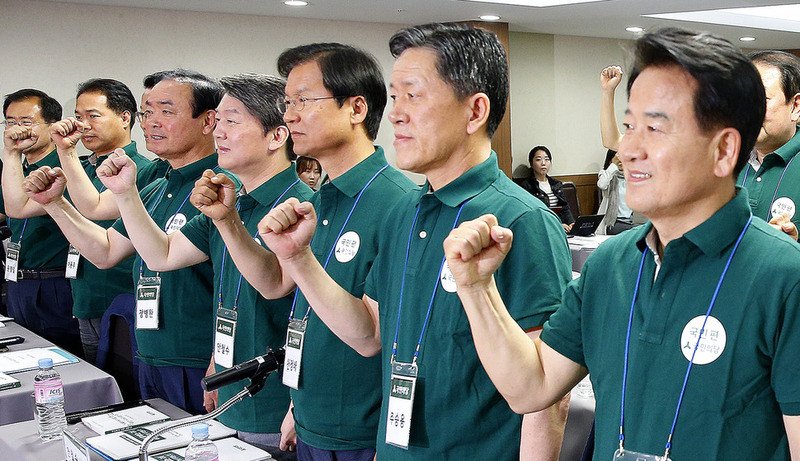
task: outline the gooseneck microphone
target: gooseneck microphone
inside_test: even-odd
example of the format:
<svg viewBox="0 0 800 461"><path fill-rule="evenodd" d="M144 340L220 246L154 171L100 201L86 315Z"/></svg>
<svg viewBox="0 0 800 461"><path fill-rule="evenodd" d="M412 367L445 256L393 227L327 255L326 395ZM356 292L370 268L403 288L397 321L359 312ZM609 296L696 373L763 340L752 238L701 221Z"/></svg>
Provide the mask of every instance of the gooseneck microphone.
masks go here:
<svg viewBox="0 0 800 461"><path fill-rule="evenodd" d="M266 376L269 373L278 370L283 363L285 354L283 348L274 351L270 349L263 355L254 358L217 373L213 374L202 379L201 384L205 391L212 391L247 378L253 381L260 377Z"/></svg>

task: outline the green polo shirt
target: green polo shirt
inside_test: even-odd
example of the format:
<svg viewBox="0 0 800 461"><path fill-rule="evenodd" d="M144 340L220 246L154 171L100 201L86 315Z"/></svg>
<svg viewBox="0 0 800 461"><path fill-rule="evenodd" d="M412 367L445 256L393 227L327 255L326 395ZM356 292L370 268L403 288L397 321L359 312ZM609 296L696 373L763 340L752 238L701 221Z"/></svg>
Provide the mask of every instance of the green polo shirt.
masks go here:
<svg viewBox="0 0 800 461"><path fill-rule="evenodd" d="M12 232L11 241L21 243L20 258L18 264L18 269L39 269L64 268L66 264L67 254L69 244L60 229L50 216L45 215L25 219L7 218L8 225ZM60 161L55 149L36 163L29 164L24 157L22 161L23 173L26 177L32 172L43 166L60 167ZM5 214L4 200L0 193L0 211Z"/></svg>
<svg viewBox="0 0 800 461"><path fill-rule="evenodd" d="M760 167L757 171L748 163L740 174L736 184L748 190L750 208L756 217L769 221L772 217L773 204L776 209L787 210L786 205L794 212L790 214L792 222L800 228L800 160L795 161L796 155L800 150L800 129L794 137L775 151L766 155Z"/></svg>
<svg viewBox="0 0 800 461"><path fill-rule="evenodd" d="M317 448L329 450L355 450L375 447L380 403L380 361L379 357L365 358L337 338L312 311L309 317L303 353L299 390L291 390L298 437L305 443ZM362 298L367 274L377 253L381 216L403 195L414 187L413 183L401 173L387 165L382 147L377 147L374 153L339 177L323 185L315 195L313 202L318 218L316 230L310 247L323 266L331 251L336 251L338 237L341 231L344 240L352 242L348 236L358 235L359 243L354 253L344 257L331 255L326 270L337 283L357 298ZM309 303L299 294L294 318L303 318ZM374 176L372 183L364 189ZM345 224L352 209L352 214Z"/></svg>
<svg viewBox="0 0 800 461"><path fill-rule="evenodd" d="M711 314L718 322L707 323L709 337L715 353L710 363L692 366L673 439L671 456L672 460L786 460L790 458L781 414L800 415L800 368L796 363L800 345L800 248L789 238L759 219L753 219L730 265ZM631 328L625 412L625 448L639 452L663 455L688 363L683 350L692 350L697 338L681 337L697 326L689 320L704 317L729 255L749 216L748 193L742 191L706 221L666 246L660 271L654 281L655 264L651 250L646 255ZM609 460L618 445L624 350L629 313L647 235L652 226L648 224L608 240L589 256L580 278L568 285L563 303L544 328L541 339L565 357L589 369L597 400L594 460Z"/></svg>
<svg viewBox="0 0 800 461"><path fill-rule="evenodd" d="M444 257L443 241L453 228L458 214L457 224L491 213L498 217L499 224L514 231L514 245L495 275L499 290L514 319L526 330L542 325L559 304L563 290L571 277L571 259L564 231L559 218L540 201L516 185L498 168L496 155L493 151L489 158L439 190L429 193L429 185L404 197L387 215L379 241L379 253L368 276L365 293L379 304L383 375L383 403L378 438L378 460L457 459L518 460L522 417L514 413L496 390L482 367L475 349L467 317L457 295L452 275L440 275ZM418 378L412 418L409 449L405 450L386 444L385 439L392 347L398 322L397 361L410 363L421 334L435 286L435 292L430 317L422 339L418 361ZM402 293L402 311L397 320Z"/></svg>
<svg viewBox="0 0 800 461"><path fill-rule="evenodd" d="M225 244L211 219L201 213L187 223L180 231L201 251L210 256L214 269L215 306L221 290L223 307L237 310L237 325L234 340L234 365L265 353L268 347L274 350L284 347L287 321L294 294L279 299L269 300L264 298L243 278L225 249ZM271 373L266 382L264 389L253 397L243 400L218 417L221 422L239 431L263 433L278 433L289 405L289 390L282 383L279 373ZM294 168L291 166L251 192L240 196L237 203L240 216L247 230L259 243L263 244L257 234L257 225L274 205L292 197L307 202L314 193L306 184L299 180ZM218 389L220 402L224 402L243 389L247 382L242 382ZM225 368L216 364L217 372Z"/></svg>
<svg viewBox="0 0 800 461"><path fill-rule="evenodd" d="M133 284L131 276L131 268L134 260L131 256L111 269L103 270L99 269L85 258L81 258L78 268L77 278L70 280L73 296L73 313L75 317L82 319L100 318L116 296L123 293L133 293ZM137 187L140 191L155 178L151 176L159 170L146 167L151 161L137 152L135 141L124 147L125 152L137 165ZM105 158L100 156L93 165L89 159L82 160L82 165L86 173L97 190L102 192L105 188L95 172L97 168ZM113 224L114 220L93 221L104 228L108 228Z"/></svg>
<svg viewBox="0 0 800 461"><path fill-rule="evenodd" d="M208 366L213 346L213 271L211 263L206 262L173 271L161 272L161 290L159 324L159 330L136 330L139 359L152 366L177 366L203 368ZM200 212L187 200L196 182L207 168L219 171L216 153L181 168L169 170L166 176L155 180L139 193L144 204L153 219L160 228L166 230L169 222L184 223ZM157 273L148 269L137 254L133 266L134 286L138 282L140 267L143 271L143 276L152 276ZM122 220L118 219L111 227L127 238L127 234Z"/></svg>

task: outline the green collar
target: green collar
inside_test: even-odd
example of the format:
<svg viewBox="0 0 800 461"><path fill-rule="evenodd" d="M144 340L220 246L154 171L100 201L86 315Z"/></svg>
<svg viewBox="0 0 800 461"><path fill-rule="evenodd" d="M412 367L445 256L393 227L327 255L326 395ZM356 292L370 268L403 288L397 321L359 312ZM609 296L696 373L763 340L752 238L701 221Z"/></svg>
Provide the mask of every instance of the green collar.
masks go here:
<svg viewBox="0 0 800 461"><path fill-rule="evenodd" d="M169 180L172 175L178 175L185 181L193 180L200 177L206 169L214 169L218 163L218 156L215 151L213 154L177 169L170 169L165 176Z"/></svg>
<svg viewBox="0 0 800 461"><path fill-rule="evenodd" d="M497 154L492 150L489 157L481 163L473 167L463 174L439 190L433 191L433 195L441 202L450 207L457 207L462 203L474 197L483 191L503 173L498 169ZM430 185L427 181L418 193L420 198L428 193L431 189Z"/></svg>
<svg viewBox="0 0 800 461"><path fill-rule="evenodd" d="M776 155L772 157L777 157L783 160L782 164L785 165L791 160L793 156L797 154L800 149L800 130L797 130L794 136L786 143L771 153Z"/></svg>
<svg viewBox="0 0 800 461"><path fill-rule="evenodd" d="M383 149L381 146L375 146L375 152L340 176L334 179L327 184L323 184L322 189L331 185L339 190L344 194L352 198L359 194L374 175L387 164Z"/></svg>
<svg viewBox="0 0 800 461"><path fill-rule="evenodd" d="M239 197L240 210L245 210L254 207L257 203L265 207L271 207L278 198L287 191L287 189L295 183L298 179L294 165L290 166L259 186L251 192L243 195ZM287 198L285 194L281 201L283 201Z"/></svg>
<svg viewBox="0 0 800 461"><path fill-rule="evenodd" d="M738 188L734 198L727 203L708 219L679 238L669 244L671 246L674 242L683 241L689 242L706 254L711 256L720 254L736 241L748 219L750 214L749 199L746 189ZM652 228L652 223L648 222L646 225L640 226L634 232L639 233L636 237L637 246L642 250L646 247L645 238L647 234Z"/></svg>

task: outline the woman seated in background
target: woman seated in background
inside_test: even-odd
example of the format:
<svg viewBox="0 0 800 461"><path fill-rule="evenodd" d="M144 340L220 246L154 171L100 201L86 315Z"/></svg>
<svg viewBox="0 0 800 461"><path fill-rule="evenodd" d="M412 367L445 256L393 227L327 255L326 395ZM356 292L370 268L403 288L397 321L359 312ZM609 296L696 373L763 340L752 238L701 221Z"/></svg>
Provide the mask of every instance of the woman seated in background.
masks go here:
<svg viewBox="0 0 800 461"><path fill-rule="evenodd" d="M627 205L625 201L626 185L623 166L616 152L612 150L608 150L603 170L599 170L597 185L602 192L602 199L598 213L605 215L597 230L597 234L615 235L632 227L633 223L633 212Z"/></svg>
<svg viewBox="0 0 800 461"><path fill-rule="evenodd" d="M321 178L322 171L320 163L316 159L302 156L298 156L296 160L296 171L299 178L311 188L316 191L319 182Z"/></svg>
<svg viewBox="0 0 800 461"><path fill-rule="evenodd" d="M571 228L575 221L568 204L561 182L547 175L551 167L552 161L552 156L550 150L544 146L536 146L529 153L529 162L531 169L531 173L529 177L522 182L521 186L529 192L541 200L550 208L556 210L560 207L559 215L562 221L562 225L567 233Z"/></svg>

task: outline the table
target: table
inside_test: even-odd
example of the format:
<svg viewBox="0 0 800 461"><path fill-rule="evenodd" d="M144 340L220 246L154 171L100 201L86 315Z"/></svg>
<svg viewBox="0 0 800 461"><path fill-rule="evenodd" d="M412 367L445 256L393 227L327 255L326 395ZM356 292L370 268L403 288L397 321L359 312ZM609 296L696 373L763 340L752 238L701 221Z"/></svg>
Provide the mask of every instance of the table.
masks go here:
<svg viewBox="0 0 800 461"><path fill-rule="evenodd" d="M603 235L592 235L594 236L586 237L576 236L568 238L568 243L572 258L572 270L576 272L580 272L589 255L603 242L613 236Z"/></svg>
<svg viewBox="0 0 800 461"><path fill-rule="evenodd" d="M76 363L55 366L62 378L65 398L65 409L67 413L122 402L122 396L116 382L112 376L84 361L80 360ZM31 394L33 393L33 381L37 370L15 373L11 375L23 384L18 388L0 391L0 425L8 424L33 419L33 406ZM15 351L45 347L54 347L52 343L19 325L14 322L6 322L4 327L0 328L0 337L14 336L18 335L25 338L25 343L9 346L9 351Z"/></svg>
<svg viewBox="0 0 800 461"><path fill-rule="evenodd" d="M62 440L47 442L42 442L39 438L35 421L30 420L7 425L0 428L0 453L2 453L2 459L6 459L18 461L28 460L33 461L56 461L65 460L64 445ZM151 399L146 402L154 408L162 412L173 419L179 419L190 415L187 412L161 399ZM81 423L69 425L69 431L81 440L98 435ZM101 459L98 455L94 455Z"/></svg>

